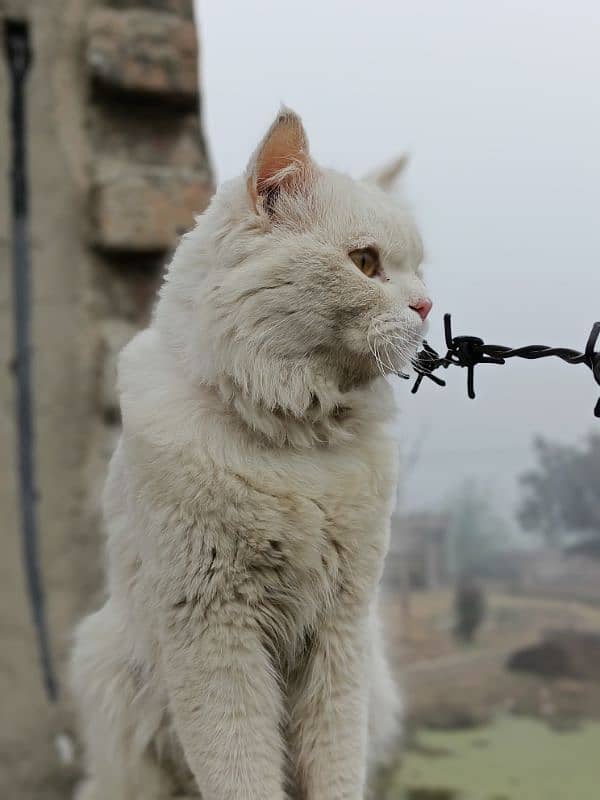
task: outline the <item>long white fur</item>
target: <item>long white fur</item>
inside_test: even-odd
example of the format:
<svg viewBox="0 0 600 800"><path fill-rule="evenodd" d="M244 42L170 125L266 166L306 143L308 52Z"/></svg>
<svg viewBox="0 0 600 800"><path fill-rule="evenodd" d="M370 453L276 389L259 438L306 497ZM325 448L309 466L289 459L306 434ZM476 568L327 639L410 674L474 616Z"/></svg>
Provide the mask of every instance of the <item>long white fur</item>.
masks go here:
<svg viewBox="0 0 600 800"><path fill-rule="evenodd" d="M178 248L169 269L152 324L124 349L118 370L124 430L111 465L105 492L105 517L108 530L108 598L103 608L83 621L77 631L72 663L72 683L80 713L88 776L79 789L80 800L157 800L200 792L204 800L362 800L369 760L382 757L396 734L399 703L384 656L377 610L377 590L387 546L396 472L395 448L389 427L393 412L391 391L383 374L406 367L422 334L422 320L408 307L423 296L420 240L408 213L379 188L318 167L311 159L299 117L284 108L251 160L246 176L224 185ZM388 281L365 277L347 254L368 244L378 248Z"/></svg>

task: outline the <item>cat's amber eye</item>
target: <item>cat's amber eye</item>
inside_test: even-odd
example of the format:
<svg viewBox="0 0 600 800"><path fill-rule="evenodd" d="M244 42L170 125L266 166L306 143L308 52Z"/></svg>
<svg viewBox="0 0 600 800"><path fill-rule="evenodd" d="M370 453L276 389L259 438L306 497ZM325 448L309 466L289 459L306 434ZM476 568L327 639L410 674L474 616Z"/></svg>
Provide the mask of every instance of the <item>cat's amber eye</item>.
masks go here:
<svg viewBox="0 0 600 800"><path fill-rule="evenodd" d="M380 274L381 270L380 264L379 255L376 249L372 247L367 247L354 250L349 253L349 256L357 267L369 278L373 278Z"/></svg>

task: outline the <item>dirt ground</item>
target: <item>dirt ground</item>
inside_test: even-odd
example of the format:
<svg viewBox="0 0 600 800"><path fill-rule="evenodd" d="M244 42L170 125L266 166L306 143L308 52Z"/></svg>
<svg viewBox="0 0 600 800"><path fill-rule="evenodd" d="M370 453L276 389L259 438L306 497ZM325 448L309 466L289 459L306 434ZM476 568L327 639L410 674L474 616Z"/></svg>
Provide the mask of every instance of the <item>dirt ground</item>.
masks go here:
<svg viewBox="0 0 600 800"><path fill-rule="evenodd" d="M594 800L597 796L598 767L592 755L600 744L600 679L552 679L506 670L507 658L517 649L537 643L549 631L562 630L600 632L600 609L596 604L488 592L488 617L472 646L458 645L453 638L452 595L446 591L412 594L410 615L403 629L399 626L400 612L399 598L387 595L385 609L395 666L403 685L406 708L404 744L389 768L381 773L374 796L379 800L456 800L463 797L492 800L545 800L549 798Z"/></svg>
<svg viewBox="0 0 600 800"><path fill-rule="evenodd" d="M474 643L468 646L457 644L452 635L452 596L447 590L434 593L415 593L412 598L410 615L403 630L399 623L401 617L397 598L391 594L386 597L384 610L391 657L404 690L408 726L452 727L487 719L496 712L511 712L539 717L558 727L583 718L600 719L600 681L550 680L527 674L511 672L505 668L507 659L515 650L538 641L547 630L561 628L586 631L600 631L600 610L598 606L552 599L522 597L494 592L488 595L487 619Z"/></svg>

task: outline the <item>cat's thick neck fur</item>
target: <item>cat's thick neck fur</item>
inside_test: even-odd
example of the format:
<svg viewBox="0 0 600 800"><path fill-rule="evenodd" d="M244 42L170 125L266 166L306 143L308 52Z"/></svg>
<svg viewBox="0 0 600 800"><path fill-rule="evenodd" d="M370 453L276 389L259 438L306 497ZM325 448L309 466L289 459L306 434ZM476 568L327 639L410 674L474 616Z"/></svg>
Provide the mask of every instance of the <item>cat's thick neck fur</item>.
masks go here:
<svg viewBox="0 0 600 800"><path fill-rule="evenodd" d="M221 433L217 438L226 443L245 442L252 447L301 450L342 445L367 437L391 420L395 412L391 387L382 377L343 393L333 387L315 386L315 401L301 414L295 415L277 408L268 408L250 397L225 376L215 383L192 378L154 324L130 343L121 356L119 382L125 432L129 435L139 436L159 447L181 452L189 446L195 447L195 432L198 427L198 416L209 414L216 428L230 430L227 439Z"/></svg>
<svg viewBox="0 0 600 800"><path fill-rule="evenodd" d="M375 422L384 423L390 420L394 412L391 389L384 379L380 378L344 392L331 385L326 393L315 388L314 400L302 415L296 416L282 409L270 409L259 403L254 402L228 379L224 378L217 389L219 397L225 407L238 416L241 423L271 446L301 448L309 448L313 446L330 446L350 440L366 425Z"/></svg>
<svg viewBox="0 0 600 800"><path fill-rule="evenodd" d="M233 416L250 437L257 440L266 446L302 449L318 446L333 446L347 442L368 426L390 422L396 411L391 388L383 377L357 378L354 384L338 375L330 379L318 379L309 371L300 363L278 363L276 380L286 406L273 405L273 392L268 392L263 399L243 388L225 372L213 380L192 375L185 370L185 362L169 349L168 342L162 342L170 356L170 369L177 373L186 394L202 393L211 395L213 407L220 409L221 415L229 417ZM304 407L307 390L312 400Z"/></svg>

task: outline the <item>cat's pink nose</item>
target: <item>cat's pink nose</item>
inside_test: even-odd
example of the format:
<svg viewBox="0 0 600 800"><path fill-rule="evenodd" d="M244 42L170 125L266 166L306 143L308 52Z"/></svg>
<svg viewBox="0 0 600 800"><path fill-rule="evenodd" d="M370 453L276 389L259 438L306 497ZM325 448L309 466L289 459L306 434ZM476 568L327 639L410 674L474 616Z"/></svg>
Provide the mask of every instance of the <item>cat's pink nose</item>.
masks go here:
<svg viewBox="0 0 600 800"><path fill-rule="evenodd" d="M423 298L414 303L409 307L414 310L418 313L422 320L425 320L429 314L432 308L432 301L428 298Z"/></svg>

